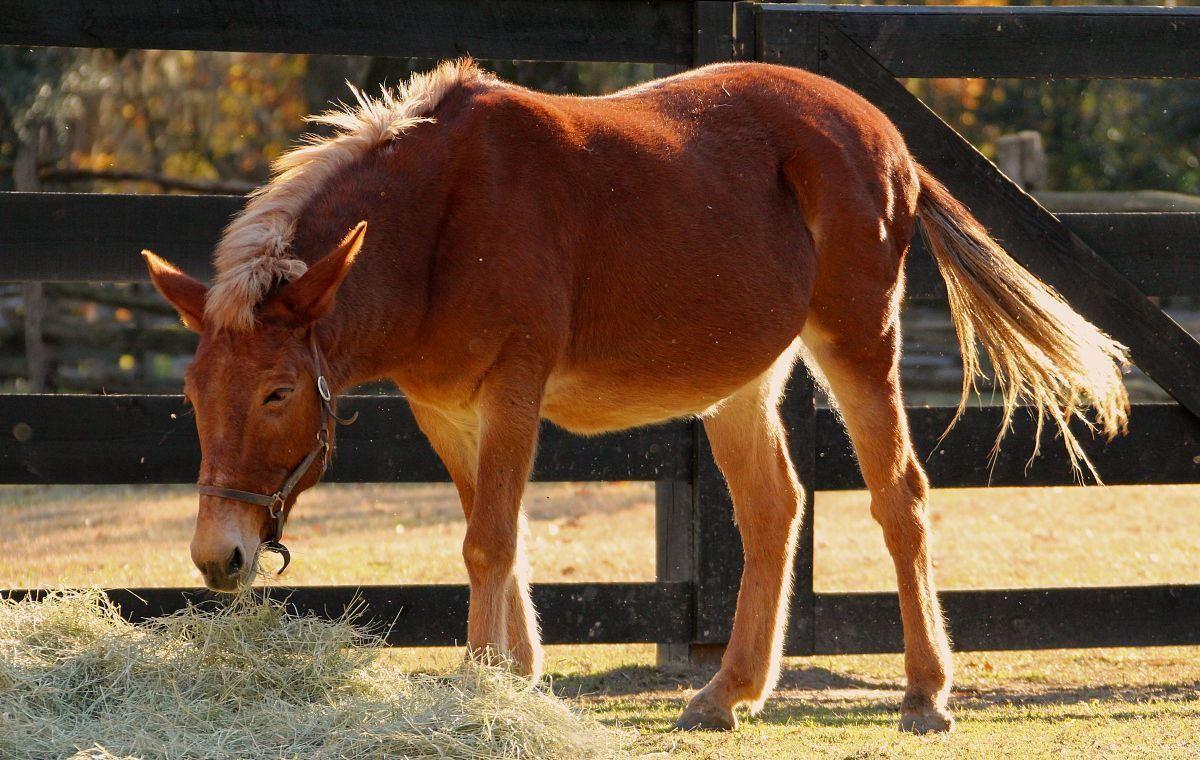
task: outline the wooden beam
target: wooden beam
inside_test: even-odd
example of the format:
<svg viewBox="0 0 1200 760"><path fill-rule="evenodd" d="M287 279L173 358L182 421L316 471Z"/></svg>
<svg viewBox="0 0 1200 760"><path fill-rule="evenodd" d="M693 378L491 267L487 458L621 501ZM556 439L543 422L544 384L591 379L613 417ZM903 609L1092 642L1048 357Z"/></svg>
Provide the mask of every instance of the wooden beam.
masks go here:
<svg viewBox="0 0 1200 760"><path fill-rule="evenodd" d="M95 483L189 483L195 480L200 455L193 422L180 396L0 395L0 484ZM1060 443L1046 430L1038 459L1032 461L1034 422L1020 413L1000 455L991 468L987 457L1002 417L996 407L972 408L939 447L937 442L953 415L952 407L909 408L909 421L918 450L936 487L1071 485L1074 481ZM543 428L534 478L548 481L631 480L689 482L695 453L692 422L679 422L599 437L576 437L548 424ZM339 430L338 451L326 480L337 482L441 482L448 477L415 424L403 397L355 396L343 398L343 410L362 412L359 423ZM1200 482L1200 465L1194 458L1200 449L1200 421L1176 404L1144 404L1133 407L1130 433L1108 444L1092 438L1081 426L1075 431L1108 484L1154 484ZM816 447L813 482L816 491L862 488L857 464L840 422L833 410L815 410ZM740 559L740 543L732 524L724 483L713 465L705 509L717 510L715 520L703 520L698 540L717 547L707 561L717 570ZM797 466L803 468L802 431L795 420L788 420ZM672 498L693 499L681 489Z"/></svg>
<svg viewBox="0 0 1200 760"><path fill-rule="evenodd" d="M695 503L692 484L685 480L656 481L655 505L656 527L656 581L661 582L678 582L687 584L690 589L695 576L694 568L695 526ZM691 632L695 623L689 623L689 635L686 642L660 642L657 646L656 657L659 664L688 664L691 660Z"/></svg>
<svg viewBox="0 0 1200 760"><path fill-rule="evenodd" d="M694 37L692 66L702 66L710 63L733 60L734 54L733 3L726 0L695 0L693 7L693 27Z"/></svg>
<svg viewBox="0 0 1200 760"><path fill-rule="evenodd" d="M66 281L145 282L149 279L139 250L148 248L176 263L195 276L205 279L211 276L210 256L223 226L242 208L242 198L223 196L118 195L71 193L3 193L0 199L0 281ZM1200 213L1062 213L1058 218L1144 293L1151 295L1192 295L1200 291ZM943 297L945 288L918 236L909 259L908 295L920 297Z"/></svg>
<svg viewBox="0 0 1200 760"><path fill-rule="evenodd" d="M210 257L223 227L242 207L245 199L234 196L194 196L0 192L0 279L10 281L75 281L142 282L149 279L140 251L148 248L205 281L211 276Z"/></svg>
<svg viewBox="0 0 1200 760"><path fill-rule="evenodd" d="M733 4L733 59L743 61L758 60L757 45L757 2L749 0L740 0Z"/></svg>
<svg viewBox="0 0 1200 760"><path fill-rule="evenodd" d="M181 396L0 395L0 483L194 483L201 458L194 423ZM688 479L692 445L689 424L682 422L603 436L578 438L546 423L541 435L533 478L548 481L588 481ZM336 482L441 482L449 477L417 427L405 400L396 396L349 396L340 400L341 411L362 413L357 424L339 429L336 454L326 480Z"/></svg>
<svg viewBox="0 0 1200 760"><path fill-rule="evenodd" d="M44 282L28 281L23 284L24 310L24 333L27 391L35 393L42 393L54 389L54 379L51 372L51 358L45 341L44 326L50 306L44 291ZM48 124L38 123L33 125L29 138L18 142L12 173L14 186L22 192L38 192L40 188L37 167L42 145L48 142Z"/></svg>
<svg viewBox="0 0 1200 760"><path fill-rule="evenodd" d="M686 583L581 583L533 585L532 595L540 617L543 643L605 643L686 642L690 635L691 589ZM462 645L465 640L469 588L460 585L267 587L256 592L287 603L293 613L338 620L349 607L358 611L357 621L370 629L385 632L388 646L435 646ZM183 609L190 603L211 608L226 604L229 597L201 589L173 588L106 589L125 617L135 623ZM42 598L47 590L0 590L0 599Z"/></svg>
<svg viewBox="0 0 1200 760"><path fill-rule="evenodd" d="M995 406L969 409L958 425L938 444L953 416L953 407L908 408L908 419L916 449L934 488L1004 486L1061 486L1075 483L1062 443L1049 428L1043 432L1039 456L1031 461L1035 444L1036 424L1029 414L1019 412L994 464L988 457L1002 420L1001 410ZM1132 408L1129 434L1108 443L1094 437L1083 425L1075 424L1072 428L1107 485L1141 485L1200 482L1200 420L1177 404L1138 404ZM855 456L838 416L831 410L823 409L817 412L816 488L820 491L864 488Z"/></svg>
<svg viewBox="0 0 1200 760"><path fill-rule="evenodd" d="M1128 77L1160 78L1200 76L1200 8L1066 7L962 7L826 6L791 4L763 4L758 11L769 39L785 41L768 44L769 60L807 68L808 46L786 41L793 33L803 36L802 28L817 17L830 23L897 77L1020 77L1083 78Z"/></svg>
<svg viewBox="0 0 1200 760"><path fill-rule="evenodd" d="M939 594L956 651L1049 649L1067 647L1148 646L1200 644L1200 585L1162 585L1154 586L945 591ZM790 654L825 654L901 652L903 648L898 598L892 593L820 593L816 595L817 637L813 652L794 651Z"/></svg>
<svg viewBox="0 0 1200 760"><path fill-rule="evenodd" d="M957 651L1115 646L1200 645L1200 585L1160 585L1153 586L945 591L940 595ZM533 599L541 615L544 643L594 643L687 642L690 634L689 609L693 599L688 583L642 583L534 584ZM460 646L464 639L468 590L458 585L423 586L355 586L273 587L258 591L287 602L293 612L336 620L354 602L361 602L360 623L382 625L388 646ZM821 593L815 594L816 637L811 649L788 648L792 655L900 652L903 648L897 596L891 593ZM134 622L183 609L188 602L204 606L224 605L226 597L199 589L169 588L107 589L126 618ZM40 598L47 590L0 590L0 599Z"/></svg>
<svg viewBox="0 0 1200 760"><path fill-rule="evenodd" d="M210 0L201 4L188 0L124 0L115 3L98 0L6 0L0 19L0 45L281 52L373 56L446 58L468 55L481 59L612 61L691 64L692 60L692 3L688 0L451 0L407 0L400 2L329 3L318 0Z"/></svg>
<svg viewBox="0 0 1200 760"><path fill-rule="evenodd" d="M695 626L692 642L702 645L724 645L729 639L743 565L742 542L735 523L732 499L722 474L715 460L706 434L701 424L695 424L694 501L693 583L695 588ZM698 666L720 657L721 649L699 649L693 658Z"/></svg>
<svg viewBox="0 0 1200 760"><path fill-rule="evenodd" d="M1200 213L1169 212L1165 213L1058 213L1057 218L1143 294L1155 296L1193 296L1200 291ZM919 233L915 238L906 264L906 289L908 297L945 298L944 283Z"/></svg>
<svg viewBox="0 0 1200 760"><path fill-rule="evenodd" d="M781 409L781 416L787 432L790 453L803 494L804 501L801 526L797 540L792 578L792 591L788 625L785 636L785 648L808 649L814 646L816 621L814 587L814 563L815 553L814 536L816 469L817 454L820 447L817 435L817 411L815 403L815 386L813 378L804 365L800 364L794 370Z"/></svg>
<svg viewBox="0 0 1200 760"><path fill-rule="evenodd" d="M716 464L704 432L698 426L695 497L695 525L696 643L709 645L726 643L729 639L743 567L743 550L740 535L735 525L732 500L724 478ZM812 578L813 556L812 508L816 474L817 450L814 393L811 377L801 367L793 375L781 410L788 432L790 452L806 497L804 523L799 537L793 577L795 589L788 635L788 640L801 645L813 638Z"/></svg>
<svg viewBox="0 0 1200 760"><path fill-rule="evenodd" d="M820 65L820 45L819 38L822 15L813 11L815 7L804 6L809 12L783 14L777 5L758 4L754 7L756 20L756 60L768 63L794 66L816 72Z"/></svg>
<svg viewBox="0 0 1200 760"><path fill-rule="evenodd" d="M830 21L822 23L821 72L859 92L892 119L901 130L914 156L964 202L1021 265L1058 291L1085 317L1129 347L1133 362L1191 412L1200 415L1200 344L1144 296L1137 288L1029 196L1000 173L991 162L908 91L892 75Z"/></svg>

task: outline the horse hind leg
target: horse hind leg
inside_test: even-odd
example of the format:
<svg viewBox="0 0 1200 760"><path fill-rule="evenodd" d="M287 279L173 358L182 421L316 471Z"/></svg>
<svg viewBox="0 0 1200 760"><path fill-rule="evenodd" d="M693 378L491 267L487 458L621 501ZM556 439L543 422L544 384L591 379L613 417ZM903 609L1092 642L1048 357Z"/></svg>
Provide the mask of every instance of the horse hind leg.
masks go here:
<svg viewBox="0 0 1200 760"><path fill-rule="evenodd" d="M758 711L775 684L779 673L790 592L795 541L799 529L804 496L788 454L787 440L777 409L783 386L791 368L791 351L766 374L725 401L704 423L714 456L729 486L744 550L744 564L731 636L718 673L689 703L676 725L685 729L733 729L738 724L733 710L739 705L748 704L752 712Z"/></svg>
<svg viewBox="0 0 1200 760"><path fill-rule="evenodd" d="M871 494L871 513L881 527L896 570L904 637L907 686L901 709L900 729L920 733L952 730L954 720L946 707L953 669L949 644L932 576L928 539L930 530L926 513L928 482L912 446L906 420L897 369L899 349L896 307L892 304L873 321L842 314L826 323L839 325L836 333L821 331L820 310L811 316L803 338L836 400L855 449L866 485Z"/></svg>

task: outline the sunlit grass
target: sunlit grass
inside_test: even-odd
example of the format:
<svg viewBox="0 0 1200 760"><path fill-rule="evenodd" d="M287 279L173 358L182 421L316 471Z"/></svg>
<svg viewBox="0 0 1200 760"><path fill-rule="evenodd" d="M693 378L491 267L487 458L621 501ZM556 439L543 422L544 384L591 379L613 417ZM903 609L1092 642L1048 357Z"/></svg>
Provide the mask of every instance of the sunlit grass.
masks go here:
<svg viewBox="0 0 1200 760"><path fill-rule="evenodd" d="M640 732L636 748L686 757L1200 757L1200 647L955 654L957 690L951 701L960 725L952 737L907 737L894 730L904 677L899 655L790 658L777 696L736 735L681 735L667 732L689 695L707 676L703 671L656 666L653 645L549 646L546 665L557 694L571 697L612 724L629 724ZM1200 575L1195 525L1200 523L1200 487L948 490L933 492L934 554L939 582L946 588L1196 582ZM0 586L82 585L197 585L187 551L196 497L185 487L0 487ZM456 495L450 486L322 486L301 503L287 532L296 560L285 578L287 584L464 582L460 551L463 524ZM540 581L647 580L654 578L653 488L642 484L535 484L529 494L533 572ZM819 590L893 590L892 568L862 492L817 494L816 579ZM390 650L385 660L406 671L448 672L462 660L460 649Z"/></svg>

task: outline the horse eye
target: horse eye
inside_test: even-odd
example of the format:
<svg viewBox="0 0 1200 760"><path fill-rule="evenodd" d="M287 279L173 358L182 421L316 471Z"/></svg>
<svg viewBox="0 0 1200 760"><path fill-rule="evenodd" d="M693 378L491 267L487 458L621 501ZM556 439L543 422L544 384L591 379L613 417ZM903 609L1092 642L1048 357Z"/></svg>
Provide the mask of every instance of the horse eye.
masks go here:
<svg viewBox="0 0 1200 760"><path fill-rule="evenodd" d="M267 395L263 401L263 405L267 405L273 403L281 401L294 390L290 387L280 387L282 388L277 388Z"/></svg>

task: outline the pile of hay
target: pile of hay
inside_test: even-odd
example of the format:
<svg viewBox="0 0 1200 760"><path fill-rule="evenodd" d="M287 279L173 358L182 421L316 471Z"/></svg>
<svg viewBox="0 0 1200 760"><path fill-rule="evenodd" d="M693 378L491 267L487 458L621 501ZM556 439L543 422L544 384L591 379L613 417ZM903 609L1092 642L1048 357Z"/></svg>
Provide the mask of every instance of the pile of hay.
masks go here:
<svg viewBox="0 0 1200 760"><path fill-rule="evenodd" d="M348 621L333 622L290 616L275 602L242 602L220 611L189 610L136 627L124 621L101 592L55 594L40 602L0 602L0 758L168 758L399 757L456 759L497 758L585 758L622 756L630 737L581 714L550 694L502 671L468 666L446 676L411 675L388 666L373 649L359 645L373 641Z"/></svg>

